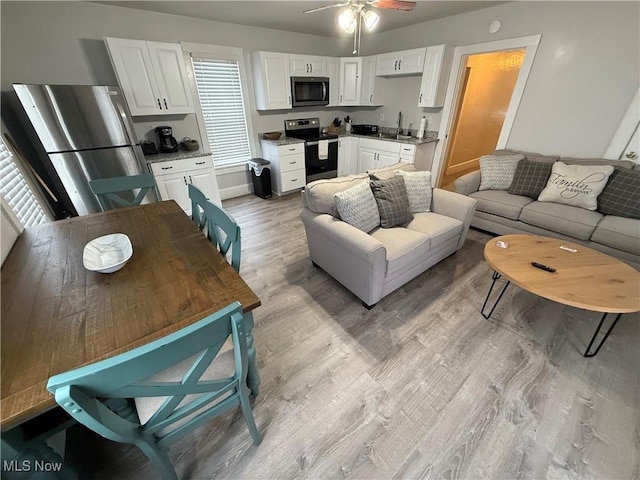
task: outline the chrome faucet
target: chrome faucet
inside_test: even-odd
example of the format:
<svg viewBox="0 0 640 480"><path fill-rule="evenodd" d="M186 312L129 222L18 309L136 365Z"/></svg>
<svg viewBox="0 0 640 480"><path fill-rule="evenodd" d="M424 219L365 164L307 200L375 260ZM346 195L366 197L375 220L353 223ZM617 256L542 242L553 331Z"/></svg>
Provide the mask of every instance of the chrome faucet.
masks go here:
<svg viewBox="0 0 640 480"><path fill-rule="evenodd" d="M397 124L397 130L396 135L400 135L401 133L401 127L402 115L401 110L398 115Z"/></svg>

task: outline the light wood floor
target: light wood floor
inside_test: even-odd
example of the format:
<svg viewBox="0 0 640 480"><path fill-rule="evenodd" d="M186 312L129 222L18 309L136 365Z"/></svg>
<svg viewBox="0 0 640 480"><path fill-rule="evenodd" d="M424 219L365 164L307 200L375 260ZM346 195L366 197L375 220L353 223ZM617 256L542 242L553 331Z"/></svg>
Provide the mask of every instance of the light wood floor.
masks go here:
<svg viewBox="0 0 640 480"><path fill-rule="evenodd" d="M463 249L387 297L368 312L353 295L309 261L303 227L299 219L300 203L298 194L267 200L249 196L224 202L242 227L243 248L241 273L263 302L255 312L255 343L262 382L260 395L255 399L254 414L264 441L255 447L238 412L229 413L171 447L171 454L181 479L380 479L403 478L523 479L636 479L640 477L640 324L638 315L624 315L598 356L587 360L581 356L600 316L546 301L512 286L489 322L479 311L492 277L481 251L489 235L472 230ZM139 479L156 477L143 454L135 447L111 443L76 425L68 435L67 458L78 465L81 479Z"/></svg>

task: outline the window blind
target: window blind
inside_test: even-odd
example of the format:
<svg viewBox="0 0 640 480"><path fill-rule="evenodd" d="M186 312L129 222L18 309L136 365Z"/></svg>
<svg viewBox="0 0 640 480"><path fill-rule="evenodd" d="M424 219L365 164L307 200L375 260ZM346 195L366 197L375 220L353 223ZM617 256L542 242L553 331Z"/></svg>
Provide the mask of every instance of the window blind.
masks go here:
<svg viewBox="0 0 640 480"><path fill-rule="evenodd" d="M200 58L193 58L193 64L195 78L205 124L205 129L215 166L225 166L242 164L251 158L239 65L238 61Z"/></svg>
<svg viewBox="0 0 640 480"><path fill-rule="evenodd" d="M18 219L24 227L35 225L48 221L47 217L30 187L14 161L13 156L0 137L0 192Z"/></svg>

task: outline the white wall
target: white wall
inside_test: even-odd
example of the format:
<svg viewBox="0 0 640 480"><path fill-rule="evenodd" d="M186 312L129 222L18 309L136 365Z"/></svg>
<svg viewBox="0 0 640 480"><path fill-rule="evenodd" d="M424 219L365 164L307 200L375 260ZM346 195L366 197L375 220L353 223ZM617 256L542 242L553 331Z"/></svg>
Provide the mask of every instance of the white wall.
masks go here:
<svg viewBox="0 0 640 480"><path fill-rule="evenodd" d="M5 263L4 262L11 249L21 232L21 227L17 227L18 223L14 216L5 209L4 200L2 203L0 215L1 216L0 223L0 239L1 263Z"/></svg>
<svg viewBox="0 0 640 480"><path fill-rule="evenodd" d="M363 36L361 52L365 55L443 43L462 45L542 33L542 38L507 147L546 153L593 157L603 155L640 82L640 2L543 2L515 2L383 33ZM12 82L41 83L113 84L116 80L102 38L108 36L174 42L181 41L240 47L246 52L266 50L337 56L350 56L350 39L320 37L134 10L122 7L82 2L3 2L1 7L1 87L3 92L10 91ZM438 126L440 109L417 109L418 77L388 79L386 106L377 108L352 108L322 110L304 109L266 113L252 112L253 131L283 130L283 119L317 115L325 125L335 116L351 115L356 123L372 123L394 127L399 109L403 114L403 128L417 127L421 115L432 116ZM188 136L192 126L171 117L176 137ZM495 36L488 32L488 25L495 19L502 20L502 28ZM148 119L139 123L137 131L148 132L156 122ZM380 121L380 113L385 113L385 121ZM246 181L246 176L240 175L238 181Z"/></svg>
<svg viewBox="0 0 640 480"><path fill-rule="evenodd" d="M375 35L362 40L368 47L366 54L386 52L391 44L397 49L440 44L464 45L536 34L543 34L507 146L511 148L570 156L598 157L603 155L634 95L640 82L640 2L543 1L538 2L514 2ZM503 26L497 34L491 35L487 29L492 20L500 20Z"/></svg>

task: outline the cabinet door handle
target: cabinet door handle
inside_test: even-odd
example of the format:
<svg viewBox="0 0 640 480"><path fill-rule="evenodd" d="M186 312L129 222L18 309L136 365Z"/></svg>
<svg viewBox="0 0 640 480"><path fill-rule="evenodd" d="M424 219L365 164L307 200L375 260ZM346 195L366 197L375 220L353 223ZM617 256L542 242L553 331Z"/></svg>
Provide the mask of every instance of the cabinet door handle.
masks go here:
<svg viewBox="0 0 640 480"><path fill-rule="evenodd" d="M183 178L185 185L189 185L188 184L187 180L185 176L183 176Z"/></svg>
<svg viewBox="0 0 640 480"><path fill-rule="evenodd" d="M295 151L295 148L290 148L287 150L291 151Z"/></svg>
<svg viewBox="0 0 640 480"><path fill-rule="evenodd" d="M168 170L173 168L173 166L170 166L166 167L161 167L162 170Z"/></svg>
<svg viewBox="0 0 640 480"><path fill-rule="evenodd" d="M295 161L293 161L288 163L291 165L294 165L298 162Z"/></svg>
<svg viewBox="0 0 640 480"><path fill-rule="evenodd" d="M160 99L158 98L157 100L159 109L162 110L162 107Z"/></svg>
<svg viewBox="0 0 640 480"><path fill-rule="evenodd" d="M288 99L288 104L291 105L291 96L289 96Z"/></svg>
<svg viewBox="0 0 640 480"><path fill-rule="evenodd" d="M195 162L196 165L203 165L207 163L203 161L201 162Z"/></svg>
<svg viewBox="0 0 640 480"><path fill-rule="evenodd" d="M189 182L192 183L193 183L191 175L189 175Z"/></svg>
<svg viewBox="0 0 640 480"><path fill-rule="evenodd" d="M401 70L401 60L399 60L398 65L398 70Z"/></svg>
<svg viewBox="0 0 640 480"><path fill-rule="evenodd" d="M313 70L313 66L311 63L310 65L310 72L311 74Z"/></svg>
<svg viewBox="0 0 640 480"><path fill-rule="evenodd" d="M342 98L343 98L341 93L340 98L340 102L342 102Z"/></svg>
<svg viewBox="0 0 640 480"><path fill-rule="evenodd" d="M165 109L169 110L168 109L166 98L162 100L164 100Z"/></svg>
<svg viewBox="0 0 640 480"><path fill-rule="evenodd" d="M397 66L398 62L397 59L394 63L394 70L397 70Z"/></svg>
<svg viewBox="0 0 640 480"><path fill-rule="evenodd" d="M422 102L422 99L423 95L424 94L420 93L419 100L419 102Z"/></svg>
<svg viewBox="0 0 640 480"><path fill-rule="evenodd" d="M370 103L372 103L372 94L370 94Z"/></svg>

